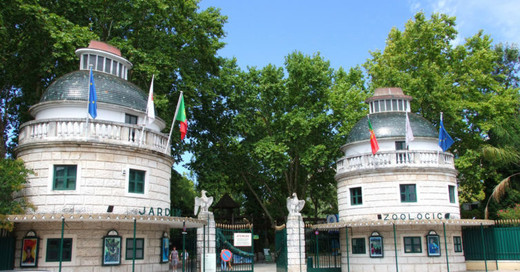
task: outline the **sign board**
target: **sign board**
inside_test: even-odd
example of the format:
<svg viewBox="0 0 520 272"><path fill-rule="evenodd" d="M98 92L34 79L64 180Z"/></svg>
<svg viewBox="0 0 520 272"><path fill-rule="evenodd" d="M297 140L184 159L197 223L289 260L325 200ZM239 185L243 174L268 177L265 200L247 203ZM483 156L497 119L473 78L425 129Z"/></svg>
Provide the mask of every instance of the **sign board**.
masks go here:
<svg viewBox="0 0 520 272"><path fill-rule="evenodd" d="M227 249L223 249L220 254L221 259L226 262L230 261L232 257L233 254L228 250Z"/></svg>
<svg viewBox="0 0 520 272"><path fill-rule="evenodd" d="M252 234L250 233L234 233L234 246L237 247L248 247L252 246Z"/></svg>
<svg viewBox="0 0 520 272"><path fill-rule="evenodd" d="M205 256L205 261L201 263L202 271L209 272L216 272L216 254L214 253L206 253Z"/></svg>

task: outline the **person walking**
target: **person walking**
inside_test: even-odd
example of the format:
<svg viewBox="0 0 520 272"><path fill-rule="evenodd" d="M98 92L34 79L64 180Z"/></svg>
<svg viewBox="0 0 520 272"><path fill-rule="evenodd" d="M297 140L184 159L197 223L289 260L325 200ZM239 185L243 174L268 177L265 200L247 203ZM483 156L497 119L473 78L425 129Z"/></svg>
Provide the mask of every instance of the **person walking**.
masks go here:
<svg viewBox="0 0 520 272"><path fill-rule="evenodd" d="M177 251L175 246L174 245L173 249L170 254L169 260L173 270L171 271L175 272L177 271L177 267L179 262L179 256L178 251Z"/></svg>

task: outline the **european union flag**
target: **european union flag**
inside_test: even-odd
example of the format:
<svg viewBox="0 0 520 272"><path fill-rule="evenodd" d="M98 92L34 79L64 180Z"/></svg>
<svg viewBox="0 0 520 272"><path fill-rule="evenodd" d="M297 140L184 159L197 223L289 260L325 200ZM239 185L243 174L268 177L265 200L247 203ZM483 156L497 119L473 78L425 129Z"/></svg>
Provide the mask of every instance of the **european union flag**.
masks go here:
<svg viewBox="0 0 520 272"><path fill-rule="evenodd" d="M94 120L97 116L97 97L95 89L92 67L91 67L90 71L89 88L89 99L88 112Z"/></svg>
<svg viewBox="0 0 520 272"><path fill-rule="evenodd" d="M454 141L447 132L444 127L442 119L441 119L440 123L439 140L439 145L444 152L449 149L449 148L454 142Z"/></svg>

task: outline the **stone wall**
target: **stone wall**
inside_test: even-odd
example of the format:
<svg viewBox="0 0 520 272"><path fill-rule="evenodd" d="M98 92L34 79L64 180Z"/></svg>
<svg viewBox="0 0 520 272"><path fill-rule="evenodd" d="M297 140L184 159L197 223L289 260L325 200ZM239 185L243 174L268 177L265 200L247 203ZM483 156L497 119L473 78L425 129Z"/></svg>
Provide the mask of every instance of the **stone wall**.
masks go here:
<svg viewBox="0 0 520 272"><path fill-rule="evenodd" d="M354 176L338 180L338 199L339 215L340 219L357 220L377 220L379 215L386 213L392 214L399 213L435 213L450 214L450 218L456 219L460 218L460 212L458 204L457 193L455 195L456 199L455 203L450 203L448 185L456 186L456 176L450 171L447 172L423 170L404 172L398 171L392 172L365 174L361 176ZM416 188L417 202L401 202L400 195L400 184L416 184ZM363 204L361 205L351 205L350 192L350 188L361 187Z"/></svg>
<svg viewBox="0 0 520 272"><path fill-rule="evenodd" d="M444 242L443 225L437 225L396 225L397 262L400 272L432 271L447 271L445 243ZM396 271L396 260L394 238L394 234L392 225L385 225L387 226L349 228L348 238L349 240L349 261L350 271L355 272L360 271L365 272ZM446 230L448 254L449 271L453 272L460 271L466 271L464 252L454 252L453 241L453 236L461 236L461 226L446 226ZM428 257L425 237L430 230L434 230L439 236L440 240L441 256L437 257ZM383 258L371 258L369 252L369 238L375 230L383 237ZM421 237L421 241L422 253L405 253L403 242L405 236L416 236ZM342 271L348 271L347 265L346 244L346 232L344 228L340 232L340 238L342 262ZM365 238L366 244L366 250L365 254L352 254L352 238Z"/></svg>
<svg viewBox="0 0 520 272"><path fill-rule="evenodd" d="M132 271L132 259L126 260L126 238L133 238L133 223L105 222L69 222L65 221L64 238L72 238L72 260L69 262L62 262L62 271L89 272L102 271L103 237L112 229L116 230L122 238L121 253L121 265L104 267L110 271ZM169 263L160 263L161 253L161 239L163 232L168 232L169 228L168 226L156 224L137 224L136 231L136 238L144 238L144 259L140 260L135 260L135 271L148 271L152 272L161 271L168 271ZM15 256L15 267L20 268L21 246L21 240L29 230L35 231L40 240L39 245L38 268L48 271L58 271L59 266L59 262L46 262L46 248L47 238L61 238L61 222L38 222L36 223L18 223L15 225L17 238Z"/></svg>
<svg viewBox="0 0 520 272"><path fill-rule="evenodd" d="M138 149L113 148L109 145L75 144L63 144L59 145L47 146L36 145L18 150L18 157L25 161L26 167L36 172L29 177L28 187L22 192L37 208L37 213L105 213L109 205L114 206L113 213L122 214L136 214L145 207L162 208L160 209L170 208L170 187L171 159L163 154L152 152L142 152ZM53 166L58 164L77 165L76 190L53 190ZM145 171L145 194L132 193L128 192L129 169Z"/></svg>

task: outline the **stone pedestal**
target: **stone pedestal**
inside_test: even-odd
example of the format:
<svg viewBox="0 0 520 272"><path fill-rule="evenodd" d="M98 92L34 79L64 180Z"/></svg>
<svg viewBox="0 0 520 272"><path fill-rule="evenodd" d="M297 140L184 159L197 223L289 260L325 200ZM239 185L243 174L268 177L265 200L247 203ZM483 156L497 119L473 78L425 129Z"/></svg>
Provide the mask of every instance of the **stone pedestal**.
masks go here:
<svg viewBox="0 0 520 272"><path fill-rule="evenodd" d="M212 212L203 212L201 211L198 216L198 219L208 222L203 228L197 229L197 265L198 271L205 271L209 272L213 271L216 266L216 229L215 225L214 216ZM205 265L205 269L202 269L204 265Z"/></svg>
<svg viewBox="0 0 520 272"><path fill-rule="evenodd" d="M307 271L307 266L305 260L305 232L303 219L299 213L297 213L288 215L286 226L287 234L287 254L288 272L292 272Z"/></svg>

